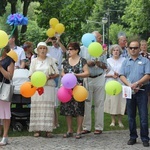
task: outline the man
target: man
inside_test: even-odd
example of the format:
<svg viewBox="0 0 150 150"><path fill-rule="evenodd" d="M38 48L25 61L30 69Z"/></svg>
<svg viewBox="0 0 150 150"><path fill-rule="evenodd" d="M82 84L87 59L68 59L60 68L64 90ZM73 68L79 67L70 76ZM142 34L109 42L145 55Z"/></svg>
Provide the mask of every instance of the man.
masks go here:
<svg viewBox="0 0 150 150"><path fill-rule="evenodd" d="M122 52L121 56L126 58L127 56L128 58L128 52L126 46L127 48L127 40L126 36L119 36L118 39L118 44L122 49L123 52Z"/></svg>
<svg viewBox="0 0 150 150"><path fill-rule="evenodd" d="M13 34L9 40L9 44L10 48L16 52L18 56L18 60L15 64L15 69L17 69L21 68L21 69L25 68L25 62L26 58L25 54L24 49L20 47L15 44L15 37Z"/></svg>
<svg viewBox="0 0 150 150"><path fill-rule="evenodd" d="M133 92L132 97L131 99L127 99L127 113L128 117L130 134L130 138L127 144L130 145L132 145L136 143L136 138L138 137L136 127L136 108L138 108L138 110L140 118L140 136L144 147L148 147L149 146L149 142L148 119L148 106L147 108L148 101L148 97L146 89L146 85L148 81L150 78L150 63L148 59L143 57L140 54L140 43L136 40L134 40L129 43L129 53L130 57L125 60L122 65L120 74L120 78L123 83L131 88Z"/></svg>
<svg viewBox="0 0 150 150"><path fill-rule="evenodd" d="M48 56L49 56L56 59L58 63L59 76L60 74L61 76L62 67L61 69L63 56L65 54L66 50L66 49L62 44L60 41L60 37L58 36L56 37L48 38L46 41L46 43L51 42L52 44L52 46L48 46L49 50ZM57 128L58 125L59 127L58 120L56 108L55 109L54 112L55 113L54 124L54 128ZM60 76L57 78L55 78L56 86L56 92L57 92L60 82ZM55 108L56 106L57 108L58 104L57 95L55 98Z"/></svg>
<svg viewBox="0 0 150 150"><path fill-rule="evenodd" d="M97 58L95 58L89 55L86 47L82 46L80 56L86 59L87 59L87 63L89 67L90 72L90 76L84 80L86 87L88 90L89 94L88 100L85 101L85 112L83 124L83 129L82 134L90 133L91 131L91 116L92 102L94 99L95 117L95 129L94 134L101 134L103 130L104 114L104 107L105 91L104 86L105 84L104 69L106 69L106 55L103 54L103 55ZM96 38L97 42L101 43L102 42L102 38L101 34L97 31L95 31L92 33Z"/></svg>

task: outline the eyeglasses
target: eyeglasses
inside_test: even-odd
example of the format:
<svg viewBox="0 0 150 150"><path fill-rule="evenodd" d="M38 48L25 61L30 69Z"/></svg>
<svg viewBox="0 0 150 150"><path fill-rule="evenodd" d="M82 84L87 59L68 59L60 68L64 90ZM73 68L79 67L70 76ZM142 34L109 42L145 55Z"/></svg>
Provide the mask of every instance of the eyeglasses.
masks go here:
<svg viewBox="0 0 150 150"><path fill-rule="evenodd" d="M132 50L136 50L140 47L129 47L130 50L134 49Z"/></svg>
<svg viewBox="0 0 150 150"><path fill-rule="evenodd" d="M75 49L73 49L69 48L71 49L67 49L71 51Z"/></svg>

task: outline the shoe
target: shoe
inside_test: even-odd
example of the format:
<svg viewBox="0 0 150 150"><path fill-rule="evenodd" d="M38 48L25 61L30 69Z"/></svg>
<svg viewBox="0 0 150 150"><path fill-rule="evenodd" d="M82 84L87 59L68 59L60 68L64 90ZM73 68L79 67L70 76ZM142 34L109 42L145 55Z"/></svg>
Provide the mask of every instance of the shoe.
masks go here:
<svg viewBox="0 0 150 150"><path fill-rule="evenodd" d="M40 132L35 132L34 135L34 137L39 137L40 136Z"/></svg>
<svg viewBox="0 0 150 150"><path fill-rule="evenodd" d="M81 130L81 134L87 134L92 132L88 130L83 130L82 132Z"/></svg>
<svg viewBox="0 0 150 150"><path fill-rule="evenodd" d="M110 125L110 127L114 127L115 125L116 124L112 122Z"/></svg>
<svg viewBox="0 0 150 150"><path fill-rule="evenodd" d="M119 126L120 128L124 128L124 125L121 123L119 123Z"/></svg>
<svg viewBox="0 0 150 150"><path fill-rule="evenodd" d="M95 135L100 134L102 134L102 131L100 130L95 130L94 133Z"/></svg>
<svg viewBox="0 0 150 150"><path fill-rule="evenodd" d="M53 138L53 136L51 132L46 132L46 137L49 138Z"/></svg>
<svg viewBox="0 0 150 150"><path fill-rule="evenodd" d="M3 137L0 143L0 146L4 146L8 144L8 138L7 137Z"/></svg>
<svg viewBox="0 0 150 150"><path fill-rule="evenodd" d="M76 139L80 139L81 137L81 133L77 133L76 135Z"/></svg>
<svg viewBox="0 0 150 150"><path fill-rule="evenodd" d="M136 143L136 139L128 139L130 140L126 143L129 145L134 145Z"/></svg>
<svg viewBox="0 0 150 150"><path fill-rule="evenodd" d="M67 132L67 133L63 135L63 138L66 138L73 137L73 133L71 133Z"/></svg>
<svg viewBox="0 0 150 150"><path fill-rule="evenodd" d="M144 147L149 147L149 142L148 141L144 141L143 144Z"/></svg>

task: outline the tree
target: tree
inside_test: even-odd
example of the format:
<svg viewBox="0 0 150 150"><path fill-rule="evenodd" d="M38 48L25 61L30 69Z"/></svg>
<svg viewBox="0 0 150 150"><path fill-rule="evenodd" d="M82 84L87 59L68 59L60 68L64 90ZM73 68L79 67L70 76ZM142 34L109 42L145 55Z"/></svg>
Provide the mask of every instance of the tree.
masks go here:
<svg viewBox="0 0 150 150"><path fill-rule="evenodd" d="M132 32L133 34L137 34L141 35L147 39L150 35L150 32L147 33L148 30L149 32L150 24L150 15L149 17L150 11L149 9L150 5L150 1L148 0L131 0L133 1L128 0L128 4L130 4L126 7L124 17L123 15L122 19L127 25L131 33Z"/></svg>
<svg viewBox="0 0 150 150"><path fill-rule="evenodd" d="M5 0L1 0L0 9L0 16L1 16L6 12L5 8L7 4L7 1Z"/></svg>
<svg viewBox="0 0 150 150"><path fill-rule="evenodd" d="M65 25L65 32L62 36L62 38L64 38L66 42L67 43L72 40L73 41L80 41L81 37L81 36L83 33L82 29L82 25L83 21L85 23L87 18L91 12L91 9L94 2L94 0L78 0L80 1L72 0L67 0L69 1L63 0L57 0L53 1L45 0L42 4L37 10L38 20L37 18L38 24L39 26L44 28L47 29L49 28L49 20L52 18L56 18L62 23Z"/></svg>

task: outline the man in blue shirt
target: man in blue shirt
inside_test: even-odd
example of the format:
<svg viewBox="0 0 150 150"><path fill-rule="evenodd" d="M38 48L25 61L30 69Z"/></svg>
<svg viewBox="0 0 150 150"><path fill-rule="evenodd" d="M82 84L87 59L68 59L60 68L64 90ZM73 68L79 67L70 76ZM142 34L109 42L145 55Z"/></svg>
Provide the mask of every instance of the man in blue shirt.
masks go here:
<svg viewBox="0 0 150 150"><path fill-rule="evenodd" d="M120 78L125 85L130 86L133 92L132 97L131 99L127 99L127 113L128 117L130 134L130 138L127 144L130 145L132 145L136 143L136 138L138 137L136 127L136 108L138 108L138 110L140 118L140 136L144 147L148 147L149 146L149 142L148 119L148 97L146 89L146 85L148 81L150 78L150 63L148 59L141 56L140 53L140 44L137 40L133 40L133 41L129 43L129 53L130 57L125 60L122 65L120 74Z"/></svg>

